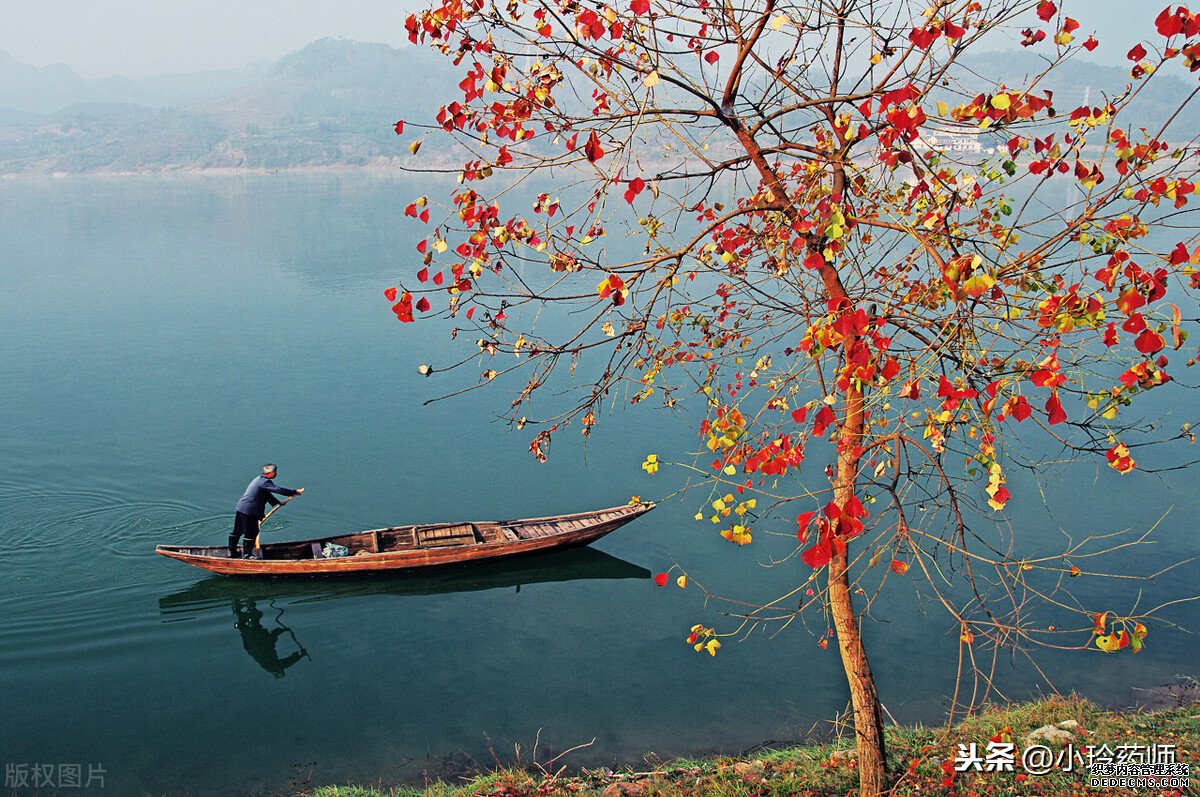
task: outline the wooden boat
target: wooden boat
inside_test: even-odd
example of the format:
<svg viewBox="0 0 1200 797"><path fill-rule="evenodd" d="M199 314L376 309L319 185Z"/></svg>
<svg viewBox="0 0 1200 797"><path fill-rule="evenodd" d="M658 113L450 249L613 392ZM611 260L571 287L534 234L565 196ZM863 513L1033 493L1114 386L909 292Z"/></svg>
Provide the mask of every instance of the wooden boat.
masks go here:
<svg viewBox="0 0 1200 797"><path fill-rule="evenodd" d="M262 545L262 558L230 558L227 546L157 546L156 553L222 575L322 575L423 569L539 553L587 545L653 509L653 503L641 503L575 514L506 521L449 523L381 528L344 535ZM322 552L327 542L347 548L349 553L340 557L325 557Z"/></svg>

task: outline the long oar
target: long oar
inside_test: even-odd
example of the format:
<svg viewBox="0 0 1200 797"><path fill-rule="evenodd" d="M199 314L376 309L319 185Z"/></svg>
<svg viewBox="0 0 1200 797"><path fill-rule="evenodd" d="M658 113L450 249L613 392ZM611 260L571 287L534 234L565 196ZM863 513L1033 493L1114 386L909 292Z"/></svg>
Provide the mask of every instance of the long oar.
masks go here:
<svg viewBox="0 0 1200 797"><path fill-rule="evenodd" d="M276 511L291 500L303 493L304 488L299 488L296 495L285 499L275 506L259 521L258 526L259 530L255 540L254 547L255 550L261 550L260 539L261 541L261 527L270 516Z"/></svg>

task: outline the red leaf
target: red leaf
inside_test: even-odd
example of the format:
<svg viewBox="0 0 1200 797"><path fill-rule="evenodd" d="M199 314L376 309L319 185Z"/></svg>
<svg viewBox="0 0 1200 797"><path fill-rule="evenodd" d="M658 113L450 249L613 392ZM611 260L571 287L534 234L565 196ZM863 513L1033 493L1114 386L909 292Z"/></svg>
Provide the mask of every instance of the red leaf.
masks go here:
<svg viewBox="0 0 1200 797"><path fill-rule="evenodd" d="M1082 44L1083 48L1090 52L1094 51L1098 46L1099 42L1095 38L1094 36L1089 36L1089 38Z"/></svg>
<svg viewBox="0 0 1200 797"><path fill-rule="evenodd" d="M842 508L844 514L853 518L863 518L869 515L862 503L856 496L852 495L846 502Z"/></svg>
<svg viewBox="0 0 1200 797"><path fill-rule="evenodd" d="M419 282L423 283L428 280L428 268L422 268L416 275Z"/></svg>
<svg viewBox="0 0 1200 797"><path fill-rule="evenodd" d="M825 264L825 260L821 253L814 251L808 254L803 261L803 265L808 268L816 270L822 268Z"/></svg>
<svg viewBox="0 0 1200 797"><path fill-rule="evenodd" d="M654 580L656 584L660 587L665 587L668 581L668 573L664 572L658 574L654 576Z"/></svg>
<svg viewBox="0 0 1200 797"><path fill-rule="evenodd" d="M413 318L412 297L406 290L401 296L398 302L393 305L392 309L399 321L406 323L413 323Z"/></svg>
<svg viewBox="0 0 1200 797"><path fill-rule="evenodd" d="M1132 61L1137 62L1146 57L1147 52L1143 46L1139 43L1127 53L1127 58Z"/></svg>
<svg viewBox="0 0 1200 797"><path fill-rule="evenodd" d="M898 575L905 575L910 567L907 562L900 560L891 560L890 569Z"/></svg>
<svg viewBox="0 0 1200 797"><path fill-rule="evenodd" d="M403 120L395 122L394 128L396 135L402 135L404 130L404 124Z"/></svg>
<svg viewBox="0 0 1200 797"><path fill-rule="evenodd" d="M430 308L430 303L426 297L421 297L416 304L416 309L421 312L427 312Z"/></svg>
<svg viewBox="0 0 1200 797"><path fill-rule="evenodd" d="M635 198L644 190L646 183L640 176L629 181L628 188L624 194L624 197L627 203L632 204Z"/></svg>
<svg viewBox="0 0 1200 797"><path fill-rule="evenodd" d="M472 320L475 309L474 305L473 307L468 308L466 314L467 319Z"/></svg>
<svg viewBox="0 0 1200 797"><path fill-rule="evenodd" d="M798 530L797 537L802 540L806 537L809 524L812 518L817 513L814 511L810 511L799 514L797 517Z"/></svg>
<svg viewBox="0 0 1200 797"><path fill-rule="evenodd" d="M1106 346L1110 348L1118 344L1118 337L1115 330L1115 322L1110 322L1106 327L1103 340Z"/></svg>
<svg viewBox="0 0 1200 797"><path fill-rule="evenodd" d="M1043 21L1050 21L1056 12L1057 9L1054 3L1049 0L1043 0L1037 7L1037 16Z"/></svg>
<svg viewBox="0 0 1200 797"><path fill-rule="evenodd" d="M1048 424L1053 425L1064 422L1068 419L1061 403L1057 390L1053 390L1045 405L1048 418Z"/></svg>
<svg viewBox="0 0 1200 797"><path fill-rule="evenodd" d="M823 437L829 425L835 422L835 416L829 405L823 405L821 409L817 414L815 418L812 432L815 437Z"/></svg>
<svg viewBox="0 0 1200 797"><path fill-rule="evenodd" d="M719 52L715 51L709 51L704 57L705 62L711 65L717 63L720 57Z"/></svg>
<svg viewBox="0 0 1200 797"><path fill-rule="evenodd" d="M1148 355L1152 355L1164 348L1165 342L1163 338L1160 334L1147 327L1135 340L1135 346L1139 352Z"/></svg>
<svg viewBox="0 0 1200 797"><path fill-rule="evenodd" d="M443 273L439 271L439 272L434 275L432 279L433 283L438 286L442 285L444 281Z"/></svg>
<svg viewBox="0 0 1200 797"><path fill-rule="evenodd" d="M900 372L900 364L893 358L889 357L885 362L883 367L881 370L881 374L884 379L890 381Z"/></svg>
<svg viewBox="0 0 1200 797"><path fill-rule="evenodd" d="M1039 29L1035 31L1030 28L1021 31L1023 38L1020 44L1024 47L1029 47L1043 41L1046 37L1045 31Z"/></svg>
<svg viewBox="0 0 1200 797"><path fill-rule="evenodd" d="M913 28L908 37L915 47L921 50L927 50L941 34L941 30L938 28L928 29L930 28Z"/></svg>
<svg viewBox="0 0 1200 797"><path fill-rule="evenodd" d="M389 287L385 289L384 294L385 298L390 302L395 302L397 295L397 289L394 287Z"/></svg>
<svg viewBox="0 0 1200 797"><path fill-rule="evenodd" d="M422 239L416 246L417 251L422 254L426 253L428 245L427 239Z"/></svg>
<svg viewBox="0 0 1200 797"><path fill-rule="evenodd" d="M650 5L649 0L632 0L630 7L632 13L639 16L649 13L650 9Z"/></svg>
<svg viewBox="0 0 1200 797"><path fill-rule="evenodd" d="M1019 422L1023 421L1031 415L1031 407L1025 396L1018 396L1011 415Z"/></svg>
<svg viewBox="0 0 1200 797"><path fill-rule="evenodd" d="M807 413L807 407L801 407L792 412L791 416L794 422L798 424L804 423Z"/></svg>
<svg viewBox="0 0 1200 797"><path fill-rule="evenodd" d="M816 569L828 564L832 557L831 550L827 543L818 543L818 544L802 553L801 558L806 564L815 569Z"/></svg>
<svg viewBox="0 0 1200 797"><path fill-rule="evenodd" d="M1171 6L1166 6L1155 20L1155 24L1158 31L1162 36L1167 37L1181 33L1183 30L1183 19L1179 13L1171 14Z"/></svg>
<svg viewBox="0 0 1200 797"><path fill-rule="evenodd" d="M1140 333L1147 328L1144 316L1139 313L1135 313L1128 318L1122 325L1123 330L1130 333Z"/></svg>
<svg viewBox="0 0 1200 797"><path fill-rule="evenodd" d="M592 131L587 141L584 146L585 155L589 162L596 162L604 156L605 152L600 143L595 131Z"/></svg>

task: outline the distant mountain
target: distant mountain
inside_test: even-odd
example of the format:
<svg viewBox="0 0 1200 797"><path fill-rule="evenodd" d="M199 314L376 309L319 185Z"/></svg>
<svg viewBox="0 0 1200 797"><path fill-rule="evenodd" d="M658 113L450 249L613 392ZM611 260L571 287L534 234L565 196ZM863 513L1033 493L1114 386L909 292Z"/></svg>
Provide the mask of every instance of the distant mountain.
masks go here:
<svg viewBox="0 0 1200 797"><path fill-rule="evenodd" d="M214 70L187 74L165 75L136 80L120 77L91 80L83 78L63 64L36 67L20 63L0 50L0 108L43 114L53 113L81 103L123 103L154 107L179 107L223 94L257 80L272 67L269 61L234 69Z"/></svg>
<svg viewBox="0 0 1200 797"><path fill-rule="evenodd" d="M274 169L322 166L361 166L406 153L407 139L399 139L391 129L396 119L429 119L457 80L454 69L439 55L420 49L398 49L385 45L324 38L276 62L235 71L137 80L86 81L64 66L32 68L3 55L0 62L0 174L224 168ZM117 100L121 86L144 102ZM207 78L214 82L204 91L202 85Z"/></svg>
<svg viewBox="0 0 1200 797"><path fill-rule="evenodd" d="M27 174L204 169L277 169L388 164L392 158L407 157L406 145L416 134L396 137L391 128L396 119L429 122L442 101L455 93L461 70L430 50L323 38L280 60L235 70L160 77L137 81L121 78L85 80L63 65L31 68L0 52L0 174ZM1038 87L1053 90L1058 111L1065 114L1086 100L1094 106L1103 102L1101 88L1120 90L1129 80L1128 70L1071 60ZM961 63L958 78L967 91L981 91L1001 80L1011 87L1026 86L1046 63L1029 51L975 55ZM1131 123L1155 130L1190 89L1187 82L1166 73L1153 80L1132 106ZM1200 127L1200 106L1186 109L1174 122L1174 136ZM422 157L446 158L450 155L426 151Z"/></svg>
<svg viewBox="0 0 1200 797"><path fill-rule="evenodd" d="M1037 89L1054 91L1054 107L1061 113L1067 113L1086 102L1092 106L1102 105L1106 100L1103 91L1121 93L1127 84L1133 83L1128 68L1107 66L1076 59L1061 64L1050 76L1038 85ZM1046 62L1031 51L979 53L964 61L962 65L974 73L974 77L959 75L963 83L975 90L983 91L986 86L1002 82L1011 87L1024 87L1046 68ZM1194 87L1194 76L1189 83L1172 71L1177 65L1167 64L1168 73L1156 75L1137 96L1124 116L1126 125L1143 126L1155 133ZM1171 125L1172 138L1189 137L1200 124L1200 102L1191 102Z"/></svg>

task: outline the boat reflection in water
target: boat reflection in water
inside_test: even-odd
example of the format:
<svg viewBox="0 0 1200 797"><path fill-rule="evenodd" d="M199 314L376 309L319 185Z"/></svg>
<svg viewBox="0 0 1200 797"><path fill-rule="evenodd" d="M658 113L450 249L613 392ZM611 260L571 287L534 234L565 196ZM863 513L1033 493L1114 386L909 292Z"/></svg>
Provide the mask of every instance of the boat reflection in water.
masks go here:
<svg viewBox="0 0 1200 797"><path fill-rule="evenodd" d="M266 671L278 678L290 667L309 655L290 628L281 622L284 610L274 602L285 599L289 607L315 602L378 595L415 596L514 588L518 593L522 585L588 579L602 580L651 578L650 570L588 547L514 560L447 567L433 571L303 579L279 579L267 577L231 578L223 576L209 576L184 589L159 598L159 609L164 622L189 621L211 612L232 607L245 651ZM269 629L263 625L264 614L257 605L265 601L276 614ZM288 636L295 650L281 657L278 652L281 637Z"/></svg>

